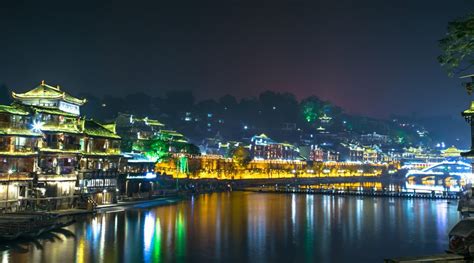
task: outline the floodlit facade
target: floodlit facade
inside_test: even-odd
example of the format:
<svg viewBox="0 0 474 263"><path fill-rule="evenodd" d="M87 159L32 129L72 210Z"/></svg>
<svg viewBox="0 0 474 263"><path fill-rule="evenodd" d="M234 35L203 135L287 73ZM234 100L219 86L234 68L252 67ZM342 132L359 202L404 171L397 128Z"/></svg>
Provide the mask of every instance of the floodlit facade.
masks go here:
<svg viewBox="0 0 474 263"><path fill-rule="evenodd" d="M120 139L111 126L107 127L92 120L88 120L80 116L80 108L87 100L75 98L58 87L49 86L43 81L40 85L25 93L11 93L14 100L12 105L0 105L0 140L1 144L0 155L0 175L2 184L0 188L0 200L13 204L18 204L19 199L30 198L57 197L56 208L66 208L73 205L73 195L80 193L88 195L98 204L111 202L115 201L116 178L121 160L120 149Z"/></svg>
<svg viewBox="0 0 474 263"><path fill-rule="evenodd" d="M2 207L8 207L16 203L19 198L25 198L34 194L31 192L34 176L38 169L38 151L36 150L42 138L42 134L38 131L31 130L32 117L29 112L19 107L13 106L0 105L0 199Z"/></svg>
<svg viewBox="0 0 474 263"><path fill-rule="evenodd" d="M256 135L251 138L250 152L255 160L295 160L299 158L299 153L298 149L294 146L290 144L284 143L278 143L273 140L264 134Z"/></svg>

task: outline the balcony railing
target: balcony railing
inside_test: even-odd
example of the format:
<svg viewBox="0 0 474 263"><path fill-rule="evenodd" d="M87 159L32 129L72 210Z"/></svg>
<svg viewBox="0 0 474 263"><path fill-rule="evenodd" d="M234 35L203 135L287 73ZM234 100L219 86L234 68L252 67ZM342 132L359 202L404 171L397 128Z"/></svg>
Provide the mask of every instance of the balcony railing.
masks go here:
<svg viewBox="0 0 474 263"><path fill-rule="evenodd" d="M81 149L81 145L79 144L66 144L59 142L47 142L45 148L63 150L79 150Z"/></svg>
<svg viewBox="0 0 474 263"><path fill-rule="evenodd" d="M26 129L30 128L27 124L23 123L14 122L10 122L0 121L0 128L5 128L22 129Z"/></svg>
<svg viewBox="0 0 474 263"><path fill-rule="evenodd" d="M111 178L115 178L117 177L119 173L117 169L111 169L109 170L104 171L102 170L86 170L82 171L83 177L83 179L96 179Z"/></svg>
<svg viewBox="0 0 474 263"><path fill-rule="evenodd" d="M33 152L35 151L35 147L26 145L14 145L12 149L11 146L7 144L2 144L4 145L0 145L0 152L4 152L21 153Z"/></svg>
<svg viewBox="0 0 474 263"><path fill-rule="evenodd" d="M35 147L27 145L15 145L14 147L14 151L17 152L31 152L35 151Z"/></svg>
<svg viewBox="0 0 474 263"><path fill-rule="evenodd" d="M61 129L69 129L73 130L77 129L77 124L75 123L61 123L54 121L50 121L46 122L42 125L48 129L56 128Z"/></svg>
<svg viewBox="0 0 474 263"><path fill-rule="evenodd" d="M33 172L15 172L11 174L8 174L8 172L1 172L0 170L0 181L4 182L5 181L17 181L32 180L33 178Z"/></svg>
<svg viewBox="0 0 474 263"><path fill-rule="evenodd" d="M59 168L59 174L69 174L74 173L75 169L76 170L74 166L63 166ZM40 167L41 171L41 174L57 174L57 168L55 167Z"/></svg>
<svg viewBox="0 0 474 263"><path fill-rule="evenodd" d="M99 148L100 149L96 149L95 147L89 152L93 154L95 153L106 154L120 154L120 149L116 148L112 148L104 149L106 150Z"/></svg>
<svg viewBox="0 0 474 263"><path fill-rule="evenodd" d="M64 144L63 147L65 150L79 150L81 149L81 145L79 144Z"/></svg>

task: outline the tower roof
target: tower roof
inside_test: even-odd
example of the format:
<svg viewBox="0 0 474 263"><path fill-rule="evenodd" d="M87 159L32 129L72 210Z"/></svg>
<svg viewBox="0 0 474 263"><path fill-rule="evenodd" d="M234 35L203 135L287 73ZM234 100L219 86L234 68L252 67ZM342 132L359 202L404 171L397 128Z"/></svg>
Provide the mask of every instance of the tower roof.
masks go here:
<svg viewBox="0 0 474 263"><path fill-rule="evenodd" d="M18 93L12 92L12 97L17 100L38 99L61 99L67 102L81 106L86 102L86 99L81 99L74 97L67 93L61 90L59 86L55 87L49 85L42 81L40 85L31 90L24 93Z"/></svg>
<svg viewBox="0 0 474 263"><path fill-rule="evenodd" d="M454 146L452 146L446 149L447 150L442 151L442 155L446 157L459 157L462 151L458 149Z"/></svg>
<svg viewBox="0 0 474 263"><path fill-rule="evenodd" d="M84 134L94 137L98 137L116 139L120 139L120 136L119 136L112 131L108 129L103 125L93 120L84 120L84 131L83 129Z"/></svg>

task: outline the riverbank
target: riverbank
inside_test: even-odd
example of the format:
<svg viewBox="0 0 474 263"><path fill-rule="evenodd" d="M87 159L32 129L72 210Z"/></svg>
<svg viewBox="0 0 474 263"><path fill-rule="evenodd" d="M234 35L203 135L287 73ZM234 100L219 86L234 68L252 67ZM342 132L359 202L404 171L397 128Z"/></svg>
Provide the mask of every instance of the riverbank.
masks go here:
<svg viewBox="0 0 474 263"><path fill-rule="evenodd" d="M455 200L459 199L460 193L455 192L451 192L437 193L433 192L425 193L427 192L403 191L378 190L356 189L358 190L349 189L333 189L311 188L285 187L245 187L243 188L239 188L234 190L240 191L244 191L264 193L303 194L326 195L355 196L383 197L402 198L412 198L435 199L442 199Z"/></svg>
<svg viewBox="0 0 474 263"><path fill-rule="evenodd" d="M384 263L403 263L424 262L428 262L449 263L453 263L472 262L472 260L468 259L467 259L463 256L455 254L439 254L437 255L424 256L416 257L396 258L392 259L386 259L385 258Z"/></svg>
<svg viewBox="0 0 474 263"><path fill-rule="evenodd" d="M76 209L78 208L50 211L38 211L26 212L6 213L0 215L0 240L7 241L13 241L22 238L24 239L35 238L47 232L62 228L75 222L78 217L85 216L97 213L105 212L119 208L136 207L153 207L176 203L184 199L186 197L176 195L175 196L161 197L146 200L128 201L119 202L114 204L101 205L92 210L82 209Z"/></svg>

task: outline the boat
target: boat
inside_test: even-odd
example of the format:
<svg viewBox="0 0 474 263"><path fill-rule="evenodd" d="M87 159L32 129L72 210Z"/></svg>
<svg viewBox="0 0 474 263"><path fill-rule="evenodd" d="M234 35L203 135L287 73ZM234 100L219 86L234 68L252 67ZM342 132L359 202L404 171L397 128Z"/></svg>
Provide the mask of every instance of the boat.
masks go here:
<svg viewBox="0 0 474 263"><path fill-rule="evenodd" d="M62 216L57 214L46 212L18 212L16 213L8 213L0 215L0 240L13 240L21 238L33 238L49 231L67 226L75 222L73 218L69 216Z"/></svg>
<svg viewBox="0 0 474 263"><path fill-rule="evenodd" d="M470 256L474 255L474 218L465 218L460 221L453 227L449 233L449 248L448 252L461 255Z"/></svg>

